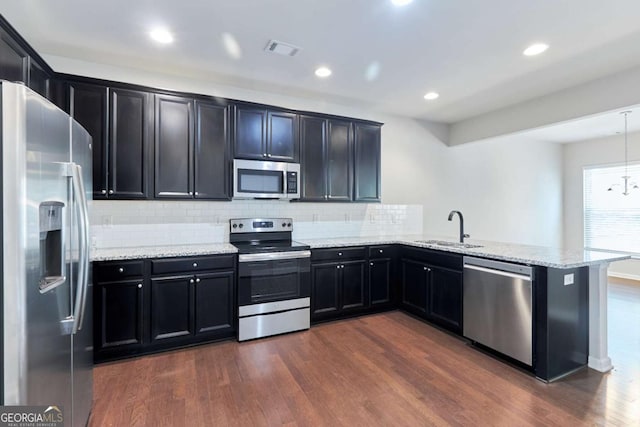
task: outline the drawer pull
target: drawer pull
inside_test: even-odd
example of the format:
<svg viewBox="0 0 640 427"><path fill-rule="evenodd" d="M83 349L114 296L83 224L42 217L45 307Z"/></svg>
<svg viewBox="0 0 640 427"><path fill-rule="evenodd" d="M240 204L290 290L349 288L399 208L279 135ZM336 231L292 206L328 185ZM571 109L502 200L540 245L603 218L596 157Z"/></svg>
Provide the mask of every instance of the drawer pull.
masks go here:
<svg viewBox="0 0 640 427"><path fill-rule="evenodd" d="M119 273L123 273L124 271L124 269L125 268L121 267L118 269Z"/></svg>
<svg viewBox="0 0 640 427"><path fill-rule="evenodd" d="M193 284L194 283L194 279L190 279L189 283Z"/></svg>
<svg viewBox="0 0 640 427"><path fill-rule="evenodd" d="M198 267L198 265L195 261L193 264L194 269L196 267Z"/></svg>
<svg viewBox="0 0 640 427"><path fill-rule="evenodd" d="M340 252L339 251L338 256L342 256L343 254L344 253Z"/></svg>
<svg viewBox="0 0 640 427"><path fill-rule="evenodd" d="M370 262L370 266L373 266L375 264L372 262Z"/></svg>
<svg viewBox="0 0 640 427"><path fill-rule="evenodd" d="M196 283L200 283L201 279L200 278L196 278L195 281Z"/></svg>
<svg viewBox="0 0 640 427"><path fill-rule="evenodd" d="M142 284L138 284L137 286L140 290L142 288Z"/></svg>
<svg viewBox="0 0 640 427"><path fill-rule="evenodd" d="M383 252L382 248L381 250L380 248L379 253L382 254Z"/></svg>

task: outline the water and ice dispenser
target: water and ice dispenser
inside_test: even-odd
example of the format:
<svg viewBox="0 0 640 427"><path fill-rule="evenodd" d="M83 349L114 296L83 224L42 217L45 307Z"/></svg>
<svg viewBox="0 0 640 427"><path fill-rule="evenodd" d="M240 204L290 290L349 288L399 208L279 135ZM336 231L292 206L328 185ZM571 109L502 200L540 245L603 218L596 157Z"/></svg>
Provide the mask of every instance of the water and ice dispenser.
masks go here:
<svg viewBox="0 0 640 427"><path fill-rule="evenodd" d="M64 246L63 213L64 203L57 201L47 201L40 204L39 209L39 227L40 249L40 278L39 289L42 294L55 288L65 282L65 250Z"/></svg>

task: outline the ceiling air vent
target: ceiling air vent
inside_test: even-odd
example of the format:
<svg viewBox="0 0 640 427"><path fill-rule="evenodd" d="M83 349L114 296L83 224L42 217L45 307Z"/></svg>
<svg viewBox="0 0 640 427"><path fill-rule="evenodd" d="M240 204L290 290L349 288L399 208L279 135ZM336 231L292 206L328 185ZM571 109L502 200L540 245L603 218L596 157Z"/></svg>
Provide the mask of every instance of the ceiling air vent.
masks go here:
<svg viewBox="0 0 640 427"><path fill-rule="evenodd" d="M267 52L275 53L286 56L290 56L293 57L302 49L297 46L279 41L275 40L271 40L267 45L264 50Z"/></svg>

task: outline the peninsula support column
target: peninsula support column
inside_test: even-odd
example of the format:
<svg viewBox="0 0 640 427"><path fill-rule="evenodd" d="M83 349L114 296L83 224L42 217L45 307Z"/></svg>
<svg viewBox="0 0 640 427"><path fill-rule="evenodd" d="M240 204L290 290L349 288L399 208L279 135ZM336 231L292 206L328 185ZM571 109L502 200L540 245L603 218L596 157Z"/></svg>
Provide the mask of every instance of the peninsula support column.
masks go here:
<svg viewBox="0 0 640 427"><path fill-rule="evenodd" d="M601 264L593 265L589 267L589 349L588 366L593 369L602 372L609 372L613 367L612 362L608 355L607 320L607 297L608 279L607 272L609 264L606 262Z"/></svg>

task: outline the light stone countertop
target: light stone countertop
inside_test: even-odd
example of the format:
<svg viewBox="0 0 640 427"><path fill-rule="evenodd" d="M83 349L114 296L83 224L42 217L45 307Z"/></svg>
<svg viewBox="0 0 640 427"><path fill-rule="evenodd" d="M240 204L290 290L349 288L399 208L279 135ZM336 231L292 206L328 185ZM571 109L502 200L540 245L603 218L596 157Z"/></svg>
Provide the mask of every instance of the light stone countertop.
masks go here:
<svg viewBox="0 0 640 427"><path fill-rule="evenodd" d="M448 252L527 264L558 268L573 268L611 262L630 258L626 255L599 251L571 250L556 248L468 239L467 243L477 244L483 246L478 248L460 248L428 244L421 241L436 240L455 241L449 238L410 235L406 236L353 237L318 239L296 239L300 242L310 245L312 249L339 247L392 244L401 244L415 247L432 249ZM215 244L181 245L150 246L92 249L91 261L100 261L134 259L226 254L231 253L237 253L237 249L229 243L219 243Z"/></svg>
<svg viewBox="0 0 640 427"><path fill-rule="evenodd" d="M173 257L188 256L209 255L237 253L237 249L232 245L228 243L220 243L216 244L173 245L155 246L126 247L118 248L94 248L91 252L91 261L103 261L132 259L153 258Z"/></svg>
<svg viewBox="0 0 640 427"><path fill-rule="evenodd" d="M309 244L312 249L366 245L393 244L401 244L416 247L432 249L472 256L556 268L571 268L594 265L627 259L628 255L607 252L580 250L570 250L557 248L469 239L464 240L468 243L482 245L478 248L458 248L425 243L420 241L433 240L442 240L456 242L450 238L446 238L430 236L414 236L394 236L312 239L300 239L300 241Z"/></svg>

